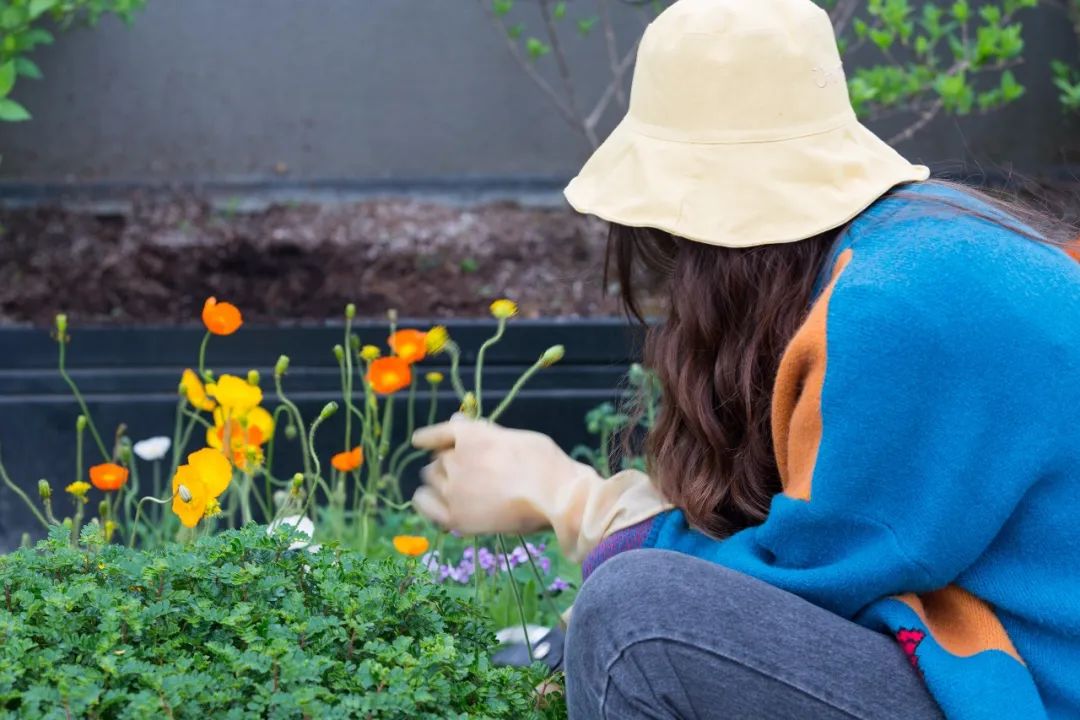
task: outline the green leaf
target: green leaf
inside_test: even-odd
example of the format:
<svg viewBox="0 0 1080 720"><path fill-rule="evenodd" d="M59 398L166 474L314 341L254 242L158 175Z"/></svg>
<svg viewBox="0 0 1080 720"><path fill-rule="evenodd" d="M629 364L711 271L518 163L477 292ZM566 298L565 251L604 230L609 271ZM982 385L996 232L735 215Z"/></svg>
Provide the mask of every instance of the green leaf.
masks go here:
<svg viewBox="0 0 1080 720"><path fill-rule="evenodd" d="M599 20L598 16L589 18L578 20L577 25L578 32L583 36L587 36L593 29Z"/></svg>
<svg viewBox="0 0 1080 720"><path fill-rule="evenodd" d="M41 79L43 76L41 71L37 64L25 57L17 57L14 61L17 74L24 77L32 79Z"/></svg>
<svg viewBox="0 0 1080 720"><path fill-rule="evenodd" d="M554 6L553 11L553 15L554 19L559 20L563 19L566 15L567 10L567 6L565 1L560 1Z"/></svg>
<svg viewBox="0 0 1080 720"><path fill-rule="evenodd" d="M967 0L958 0L953 5L951 9L952 16L958 21L962 23L967 21L970 16L970 6Z"/></svg>
<svg viewBox="0 0 1080 720"><path fill-rule="evenodd" d="M31 0L29 7L29 16L31 20L36 18L54 8L57 4L57 0Z"/></svg>
<svg viewBox="0 0 1080 720"><path fill-rule="evenodd" d="M502 17L508 14L513 9L513 0L492 0L492 9L496 16Z"/></svg>
<svg viewBox="0 0 1080 720"><path fill-rule="evenodd" d="M16 78L16 66L14 61L8 61L0 66L0 98L6 97L13 89Z"/></svg>
<svg viewBox="0 0 1080 720"><path fill-rule="evenodd" d="M24 39L27 44L27 50L39 45L51 45L54 41L54 36L48 31L42 28L33 28L24 34Z"/></svg>
<svg viewBox="0 0 1080 720"><path fill-rule="evenodd" d="M989 24L1000 24L1002 17L1001 9L999 7L992 5L987 5L980 8L979 13L983 20Z"/></svg>
<svg viewBox="0 0 1080 720"><path fill-rule="evenodd" d="M1005 102L1011 102L1018 99L1023 96L1026 91L1025 87L1017 81L1014 74L1007 69L1002 75L1000 89L1002 97Z"/></svg>
<svg viewBox="0 0 1080 720"><path fill-rule="evenodd" d="M531 59L536 60L550 53L551 51L551 47L539 39L534 37L529 37L526 42L526 50Z"/></svg>
<svg viewBox="0 0 1080 720"><path fill-rule="evenodd" d="M31 115L23 106L9 98L0 98L0 121L11 122L19 122L31 119Z"/></svg>
<svg viewBox="0 0 1080 720"><path fill-rule="evenodd" d="M524 31L524 25L521 23L517 23L507 28L507 33L509 37L516 40L516 39L520 38Z"/></svg>

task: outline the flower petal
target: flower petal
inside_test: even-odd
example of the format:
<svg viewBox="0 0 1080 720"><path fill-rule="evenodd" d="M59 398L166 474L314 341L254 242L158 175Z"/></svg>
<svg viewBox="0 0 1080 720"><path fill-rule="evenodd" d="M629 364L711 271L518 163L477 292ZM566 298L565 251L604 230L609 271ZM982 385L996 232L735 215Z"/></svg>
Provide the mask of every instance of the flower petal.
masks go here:
<svg viewBox="0 0 1080 720"><path fill-rule="evenodd" d="M210 448L205 448L188 456L188 462L198 475L210 497L218 498L227 488L232 478L232 468L228 460L220 451Z"/></svg>

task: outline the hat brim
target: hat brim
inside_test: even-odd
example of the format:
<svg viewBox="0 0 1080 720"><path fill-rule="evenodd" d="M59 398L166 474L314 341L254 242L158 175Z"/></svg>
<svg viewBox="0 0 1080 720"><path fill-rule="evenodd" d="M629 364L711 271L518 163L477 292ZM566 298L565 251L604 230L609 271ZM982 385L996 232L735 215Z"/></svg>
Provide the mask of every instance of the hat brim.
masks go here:
<svg viewBox="0 0 1080 720"><path fill-rule="evenodd" d="M626 226L655 228L689 240L726 247L744 247L792 242L812 237L846 224L897 184L927 180L930 174L927 167L910 163L855 119L829 131L780 141L736 143L694 143L656 138L638 129L630 119L624 119L565 189L565 196L575 210Z"/></svg>

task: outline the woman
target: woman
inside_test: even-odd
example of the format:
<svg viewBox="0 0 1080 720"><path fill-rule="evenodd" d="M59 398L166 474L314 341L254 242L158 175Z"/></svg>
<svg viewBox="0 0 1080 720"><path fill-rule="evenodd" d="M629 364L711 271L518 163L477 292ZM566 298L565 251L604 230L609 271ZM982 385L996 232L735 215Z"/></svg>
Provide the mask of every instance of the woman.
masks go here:
<svg viewBox="0 0 1080 720"><path fill-rule="evenodd" d="M666 284L669 316L649 334L646 357L663 384L665 405L648 441L652 477L628 471L604 481L539 435L461 419L416 433L415 444L436 453L415 507L441 525L468 533L521 532L553 527L565 552L584 561L585 581L570 624L566 662L568 697L572 717L1080 718L1080 266L1033 224L970 192L927 181L927 168L911 165L856 123L829 19L809 0L679 0L650 26L641 44L629 115L566 190L573 207L611 221L611 244L628 310L639 317L634 288L649 277Z"/></svg>

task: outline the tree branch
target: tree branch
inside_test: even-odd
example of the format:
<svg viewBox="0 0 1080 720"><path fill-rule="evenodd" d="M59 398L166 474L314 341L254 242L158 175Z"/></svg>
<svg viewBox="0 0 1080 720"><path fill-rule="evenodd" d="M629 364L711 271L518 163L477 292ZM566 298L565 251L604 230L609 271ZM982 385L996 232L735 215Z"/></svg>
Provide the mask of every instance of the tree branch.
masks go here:
<svg viewBox="0 0 1080 720"><path fill-rule="evenodd" d="M599 99L591 112L585 119L585 125L594 131L619 89L623 84L623 78L636 57L637 51L640 44L640 39L627 54L613 67L613 79Z"/></svg>
<svg viewBox="0 0 1080 720"><path fill-rule="evenodd" d="M830 13L830 18L834 27L835 34L839 38L843 33L854 16L858 8L858 0L839 0Z"/></svg>
<svg viewBox="0 0 1080 720"><path fill-rule="evenodd" d="M560 76L566 93L567 103L572 115L580 120L580 112L577 103L573 80L551 11L550 0L539 0L539 7L549 38ZM591 128L582 121L582 128L589 143L594 150L600 144Z"/></svg>
<svg viewBox="0 0 1080 720"><path fill-rule="evenodd" d="M627 109L627 99L622 83L623 71L620 70L621 64L618 57L618 46L610 11L609 0L596 0L604 30L609 62L612 73L616 99L623 110Z"/></svg>
<svg viewBox="0 0 1080 720"><path fill-rule="evenodd" d="M587 137L582 120L552 86L522 54L520 49L511 37L505 24L488 6L486 0L478 0L483 12L485 12L505 40L509 50L518 64L556 107L570 125Z"/></svg>

